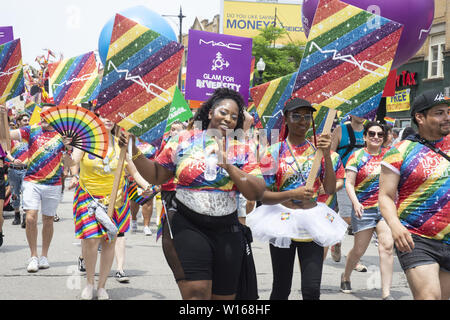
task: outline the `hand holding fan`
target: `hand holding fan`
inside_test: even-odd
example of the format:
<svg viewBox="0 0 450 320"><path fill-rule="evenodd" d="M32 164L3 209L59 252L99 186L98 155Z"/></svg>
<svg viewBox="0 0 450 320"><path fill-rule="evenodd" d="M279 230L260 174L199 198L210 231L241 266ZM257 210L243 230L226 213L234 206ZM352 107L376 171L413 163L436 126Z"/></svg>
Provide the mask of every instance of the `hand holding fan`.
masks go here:
<svg viewBox="0 0 450 320"><path fill-rule="evenodd" d="M103 159L107 155L109 140L108 133L103 123L93 112L81 107L70 105L62 105L60 106L53 107L41 113L41 118L50 124L59 134L72 138L71 145L93 155Z"/></svg>

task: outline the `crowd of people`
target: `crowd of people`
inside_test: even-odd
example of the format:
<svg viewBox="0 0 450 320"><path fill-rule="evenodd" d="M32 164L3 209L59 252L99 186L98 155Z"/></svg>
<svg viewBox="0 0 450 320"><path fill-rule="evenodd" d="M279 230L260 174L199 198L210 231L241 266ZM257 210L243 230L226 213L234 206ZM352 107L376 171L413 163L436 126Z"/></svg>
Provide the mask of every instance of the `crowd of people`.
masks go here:
<svg viewBox="0 0 450 320"><path fill-rule="evenodd" d="M416 97L411 109L411 117L418 131L408 127L401 132L382 124L353 116L349 122L336 127L331 134L322 134L309 139L307 133L313 123L314 108L308 101L297 98L289 99L282 110L286 135L271 144L261 143L241 95L230 89L220 88L202 105L188 124L176 122L165 136L160 147L156 148L116 128L112 122L99 116L108 131L109 147L106 158L100 159L71 146L71 139L60 135L46 122L29 126L29 115L21 114L11 121L11 150L7 153L0 145L0 247L3 242L3 205L8 198L15 213L12 225L23 225L30 251L27 273L50 267L48 252L53 236L53 225L63 189L64 172L72 176L68 189L74 189L73 216L75 238L81 239L82 247L79 258L79 269L86 272L86 283L81 293L81 299L109 299L106 284L115 256L117 263L116 279L120 282L129 281L124 269L126 231L137 232L137 213L141 206L144 219L144 234L151 235L150 223L155 195L160 193L164 214L162 234L162 249L183 299L257 299L256 269L241 267L249 262L248 247L252 230L256 239L268 239L273 275L271 299L289 299L296 253L300 264L302 297L306 300L319 300L323 266L328 250L304 224L298 213L338 215L351 227L348 232L353 235L354 243L347 256L345 266L339 280L341 292L352 293L351 271L368 271L360 261L374 236L377 242L381 275L381 299L393 300L390 293L395 251L415 299L450 299L450 212L449 201L450 179L450 101L438 90L428 91ZM311 188L306 184L318 150L324 155ZM341 239L336 238L330 249L333 261L341 261ZM279 224L269 223L280 206L284 210L276 219L285 221L290 230L274 230ZM42 252L37 254L38 212L42 215ZM123 171L119 167L118 158L123 147L131 151ZM120 175L119 191L115 203L110 202L114 179ZM100 246L101 250L97 285L94 276ZM343 206L342 196L349 197L352 211ZM111 220L105 213L111 205L114 209ZM43 112L53 105L43 104ZM6 107L1 105L0 112L7 112Z"/></svg>

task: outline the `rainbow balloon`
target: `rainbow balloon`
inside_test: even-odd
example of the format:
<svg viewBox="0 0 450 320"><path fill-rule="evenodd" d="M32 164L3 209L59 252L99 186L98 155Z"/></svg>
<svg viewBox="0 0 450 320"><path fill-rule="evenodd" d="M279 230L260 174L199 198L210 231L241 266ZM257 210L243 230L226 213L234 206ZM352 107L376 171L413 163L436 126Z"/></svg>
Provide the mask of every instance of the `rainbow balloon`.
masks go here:
<svg viewBox="0 0 450 320"><path fill-rule="evenodd" d="M362 117L367 117L375 112L379 105L385 85L397 48L403 27L401 24L373 14L337 0L320 0L317 9L301 63L292 95L308 100L312 104L337 109L345 116L351 114Z"/></svg>
<svg viewBox="0 0 450 320"><path fill-rule="evenodd" d="M160 141L164 133L176 86L184 49L182 45L163 36L117 13L115 20L98 100L97 109L100 114L136 136L149 143Z"/></svg>
<svg viewBox="0 0 450 320"><path fill-rule="evenodd" d="M41 119L49 123L60 134L64 136L71 137L72 141L71 145L93 155L103 159L107 154L109 142L109 137L106 129L103 123L93 112L81 107L70 105L63 105L59 106L53 107L41 113Z"/></svg>
<svg viewBox="0 0 450 320"><path fill-rule="evenodd" d="M49 64L48 68L50 76L49 81L55 104L65 104L76 105L96 99L100 88L100 80L98 72L98 67L96 61L94 52L90 52L85 54L58 62Z"/></svg>
<svg viewBox="0 0 450 320"><path fill-rule="evenodd" d="M261 125L257 124L257 127L261 127L268 130L276 129L281 130L283 121L283 108L285 103L291 96L297 74L293 73L288 75L257 86L250 89L250 93L255 105L257 114Z"/></svg>
<svg viewBox="0 0 450 320"><path fill-rule="evenodd" d="M22 61L21 44L20 39L17 39L0 45L0 104L4 104L6 101L18 96L24 92L24 78Z"/></svg>

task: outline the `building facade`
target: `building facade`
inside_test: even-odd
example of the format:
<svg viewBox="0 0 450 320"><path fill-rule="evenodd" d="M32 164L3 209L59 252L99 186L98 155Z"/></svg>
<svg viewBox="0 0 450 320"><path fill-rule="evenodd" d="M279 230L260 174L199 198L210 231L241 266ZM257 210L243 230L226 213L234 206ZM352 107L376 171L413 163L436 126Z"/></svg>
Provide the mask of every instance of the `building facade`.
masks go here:
<svg viewBox="0 0 450 320"><path fill-rule="evenodd" d="M406 94L409 92L409 103L412 104L416 96L429 89L436 88L444 90L445 94L450 97L450 0L435 0L435 13L432 27L428 37L421 49L408 62L397 69L396 91ZM396 119L395 127L402 128L411 125L410 109L391 112L386 104L386 116ZM398 95L402 100L402 94Z"/></svg>

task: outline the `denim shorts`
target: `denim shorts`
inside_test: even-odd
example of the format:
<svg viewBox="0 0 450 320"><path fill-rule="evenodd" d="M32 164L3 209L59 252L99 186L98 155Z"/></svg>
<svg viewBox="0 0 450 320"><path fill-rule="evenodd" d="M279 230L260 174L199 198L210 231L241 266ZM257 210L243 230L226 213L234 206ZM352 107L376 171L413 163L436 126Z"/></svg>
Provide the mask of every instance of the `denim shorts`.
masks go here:
<svg viewBox="0 0 450 320"><path fill-rule="evenodd" d="M351 218L351 222L353 231L353 233L356 233L367 229L374 228L375 228L379 221L383 220L383 218L381 214L378 209L379 208L372 208L370 209L365 209L361 218L357 218L355 212L352 208Z"/></svg>
<svg viewBox="0 0 450 320"><path fill-rule="evenodd" d="M423 265L438 263L442 271L450 272L450 245L440 241L426 238L413 234L411 234L414 244L414 249L410 252L400 252L396 247L395 249L401 266L404 272L408 269Z"/></svg>

